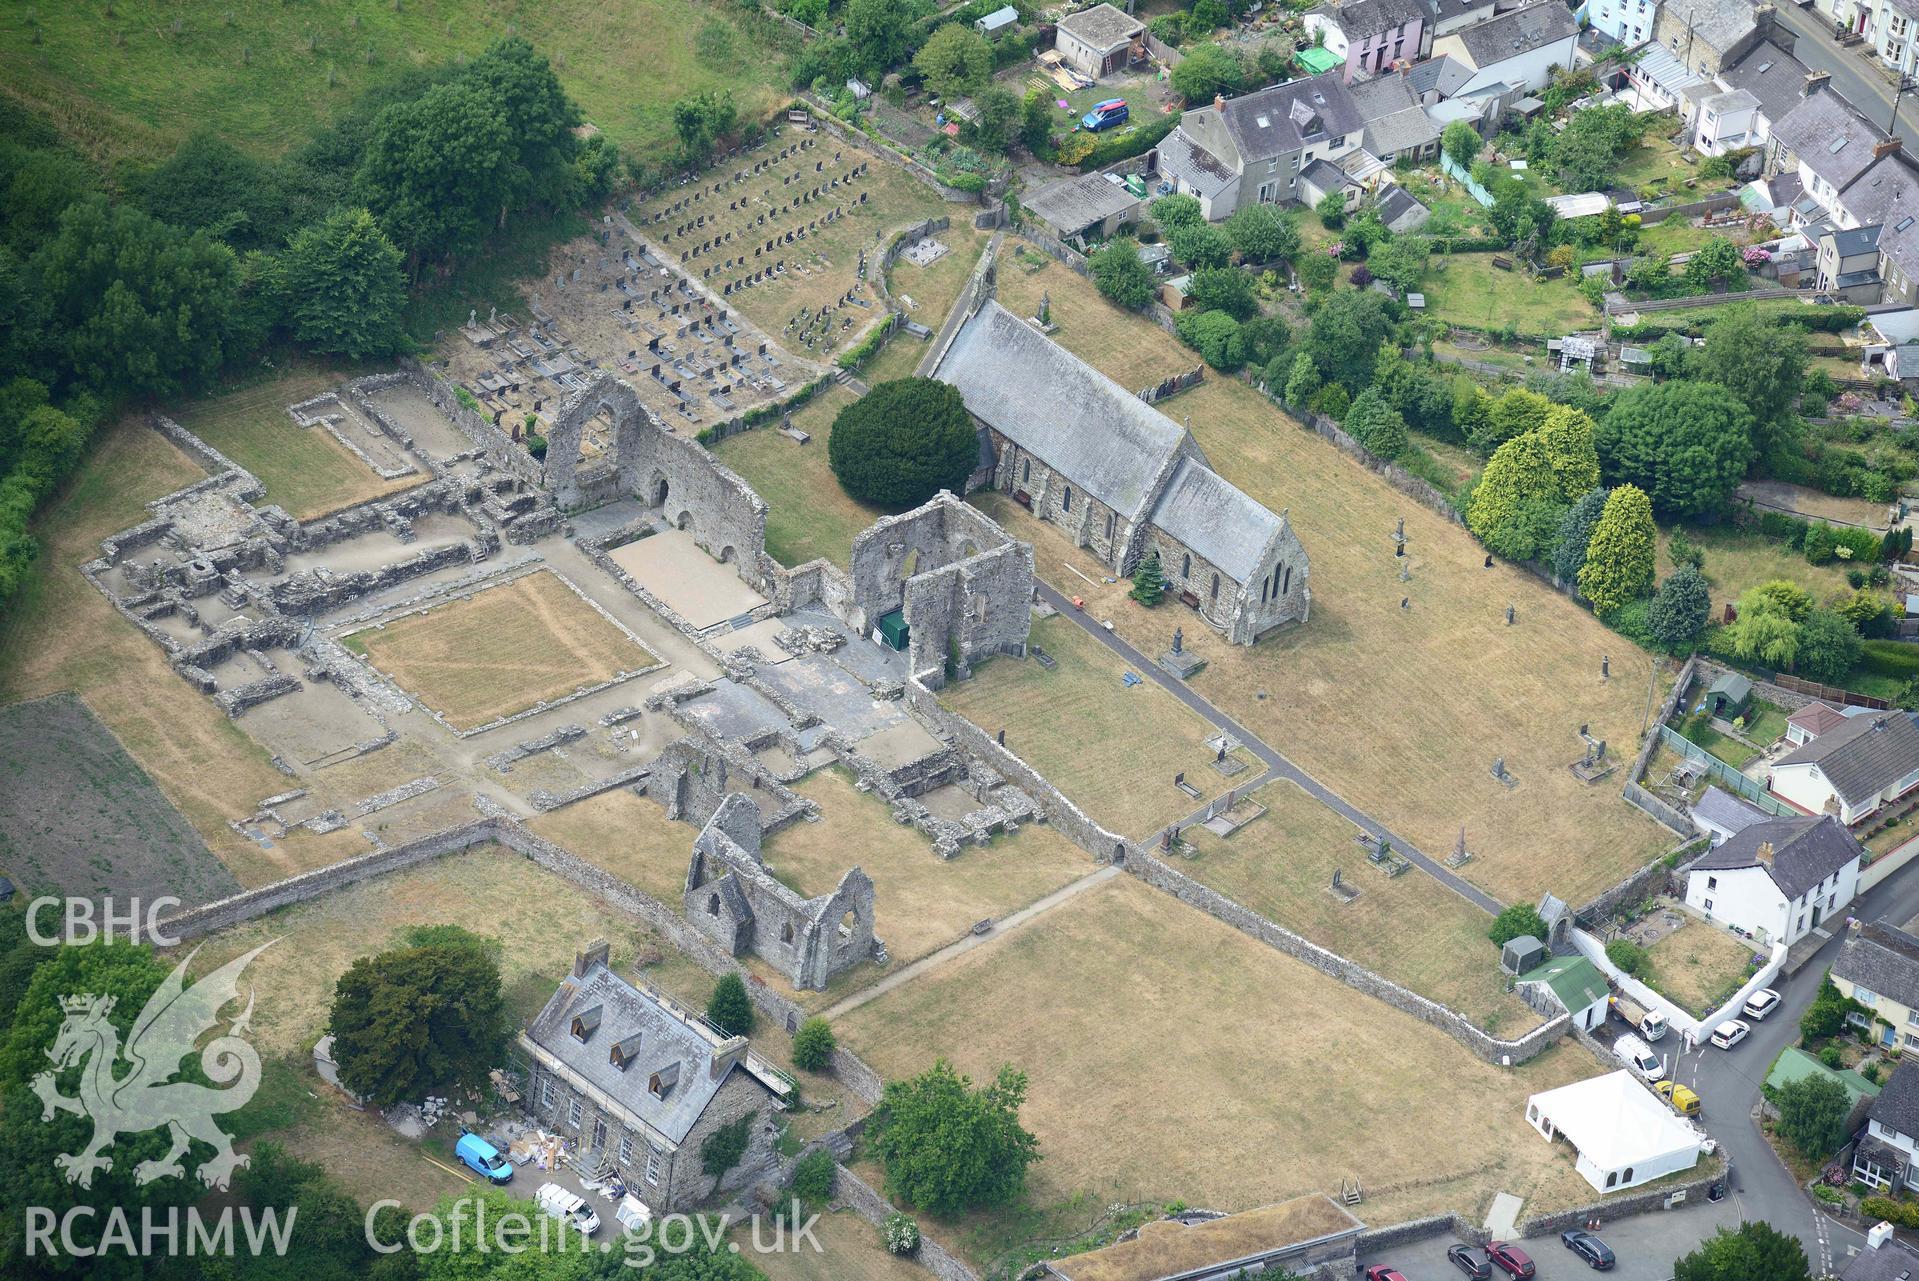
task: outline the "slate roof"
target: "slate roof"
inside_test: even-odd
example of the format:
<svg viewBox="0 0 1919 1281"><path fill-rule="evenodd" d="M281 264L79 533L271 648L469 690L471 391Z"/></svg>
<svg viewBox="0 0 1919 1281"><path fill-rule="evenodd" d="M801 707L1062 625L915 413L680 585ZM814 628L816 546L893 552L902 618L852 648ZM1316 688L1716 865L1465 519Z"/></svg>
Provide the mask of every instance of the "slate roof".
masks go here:
<svg viewBox="0 0 1919 1281"><path fill-rule="evenodd" d="M682 1142L725 1079L725 1072L716 1079L712 1070L717 1035L683 1020L667 1006L613 974L603 963L595 963L580 977L566 979L526 1029L527 1039L554 1057L573 1074L616 1102L674 1143ZM570 1031L575 1015L599 1007L600 1021L583 1044ZM624 1071L610 1062L613 1045L630 1046L635 1035L640 1037L636 1057ZM649 1077L654 1073L679 1075L662 1100L648 1090Z"/></svg>
<svg viewBox="0 0 1919 1281"><path fill-rule="evenodd" d="M1189 458L1182 459L1152 513L1152 523L1243 585L1256 579L1265 569L1264 550L1285 527L1285 521L1200 462Z"/></svg>
<svg viewBox="0 0 1919 1281"><path fill-rule="evenodd" d="M1887 712L1876 715L1851 717L1845 724L1823 734L1775 761L1774 768L1815 763L1838 795L1850 803L1864 801L1919 768L1919 728L1905 712Z"/></svg>
<svg viewBox="0 0 1919 1281"><path fill-rule="evenodd" d="M1799 158L1807 167L1842 190L1873 164L1872 148L1886 137L1883 131L1859 114L1845 98L1829 87L1805 97L1772 125L1772 138Z"/></svg>
<svg viewBox="0 0 1919 1281"><path fill-rule="evenodd" d="M1891 1130L1909 1137L1919 1137L1919 1065L1902 1062L1882 1087L1880 1094L1869 1110L1869 1118Z"/></svg>
<svg viewBox="0 0 1919 1281"><path fill-rule="evenodd" d="M1416 209L1427 208L1402 186L1393 183L1376 201L1376 211L1381 221L1390 228L1406 214Z"/></svg>
<svg viewBox="0 0 1919 1281"><path fill-rule="evenodd" d="M1735 833L1761 822L1769 821L1769 815L1716 786L1708 786L1702 796L1692 807L1693 816L1730 833Z"/></svg>
<svg viewBox="0 0 1919 1281"><path fill-rule="evenodd" d="M1862 1250L1851 1259L1840 1274L1840 1281L1906 1281L1906 1278L1919 1277L1919 1251L1891 1237L1876 1249L1870 1248Z"/></svg>
<svg viewBox="0 0 1919 1281"><path fill-rule="evenodd" d="M1425 6L1418 0L1347 0L1347 3L1335 3L1322 10L1337 23L1340 30L1351 40L1361 40L1393 30L1415 21L1426 21L1429 16Z"/></svg>
<svg viewBox="0 0 1919 1281"><path fill-rule="evenodd" d="M1374 155L1389 160L1401 152L1424 146L1439 139L1442 130L1425 112L1407 76L1388 74L1351 86L1352 97L1361 117L1364 147Z"/></svg>
<svg viewBox="0 0 1919 1281"><path fill-rule="evenodd" d="M1406 75L1409 86L1420 96L1435 91L1443 98L1451 97L1471 76L1471 70L1452 58L1441 56L1421 62L1410 68Z"/></svg>
<svg viewBox="0 0 1919 1281"><path fill-rule="evenodd" d="M1348 186L1358 186L1357 181L1343 169L1324 159L1315 159L1300 172L1300 180L1317 188L1323 193L1339 191Z"/></svg>
<svg viewBox="0 0 1919 1281"><path fill-rule="evenodd" d="M1453 33L1460 41L1473 67L1482 71L1503 61L1577 34L1578 25L1570 10L1555 0L1543 1Z"/></svg>
<svg viewBox="0 0 1919 1281"><path fill-rule="evenodd" d="M1832 970L1834 975L1910 1008L1919 1009L1919 938L1885 922L1870 922L1848 931Z"/></svg>
<svg viewBox="0 0 1919 1281"><path fill-rule="evenodd" d="M1744 828L1694 862L1693 872L1743 869L1763 866L1759 849L1764 843L1772 846L1769 876L1788 900L1798 899L1862 853L1860 844L1835 817L1771 818Z"/></svg>
<svg viewBox="0 0 1919 1281"><path fill-rule="evenodd" d="M1060 19L1056 25L1090 46L1103 52L1109 52L1128 42L1143 29L1145 24L1110 4L1104 3Z"/></svg>
<svg viewBox="0 0 1919 1281"><path fill-rule="evenodd" d="M1876 223L1871 225L1827 232L1823 239L1830 239L1833 244L1835 253L1842 258L1855 256L1875 251L1880 237L1881 227Z"/></svg>
<svg viewBox="0 0 1919 1281"><path fill-rule="evenodd" d="M1181 126L1166 137L1158 147L1158 164L1162 173L1172 178L1183 180L1193 190L1207 199L1218 194L1236 177L1233 169L1204 147L1189 131L1183 121Z"/></svg>
<svg viewBox="0 0 1919 1281"><path fill-rule="evenodd" d="M1719 79L1732 88L1747 90L1758 99L1761 111L1769 121L1776 121L1792 109L1803 96L1808 68L1771 41L1760 41L1732 66L1722 68Z"/></svg>
<svg viewBox="0 0 1919 1281"><path fill-rule="evenodd" d="M1361 118L1350 91L1335 71L1270 87L1227 101L1219 113L1242 159L1242 166L1302 149L1308 143L1355 133L1361 128Z"/></svg>
<svg viewBox="0 0 1919 1281"><path fill-rule="evenodd" d="M1494 0L1434 0L1435 23L1442 23L1458 17L1463 17L1482 10L1490 13L1494 7Z"/></svg>
<svg viewBox="0 0 1919 1281"><path fill-rule="evenodd" d="M1756 25L1754 13L1755 7L1750 0L1663 0L1663 12L1671 14L1682 27L1690 27L1694 41L1703 41L1709 48L1722 53L1752 31Z"/></svg>
<svg viewBox="0 0 1919 1281"><path fill-rule="evenodd" d="M1069 235L1130 209L1139 202L1124 186L1110 181L1103 174L1095 173L1051 183L1032 193L1023 200L1024 207L1050 225Z"/></svg>
<svg viewBox="0 0 1919 1281"><path fill-rule="evenodd" d="M1043 460L1073 484L1128 518L1139 517L1153 497L1155 484L1183 448L1198 451L1183 428L995 302L989 299L961 328L935 375L959 390L970 413Z"/></svg>
<svg viewBox="0 0 1919 1281"><path fill-rule="evenodd" d="M1880 224L1877 252L1903 267L1908 275L1919 275L1919 176L1914 173L1911 159L1901 151L1876 160L1842 192L1841 199L1846 211L1862 223Z"/></svg>

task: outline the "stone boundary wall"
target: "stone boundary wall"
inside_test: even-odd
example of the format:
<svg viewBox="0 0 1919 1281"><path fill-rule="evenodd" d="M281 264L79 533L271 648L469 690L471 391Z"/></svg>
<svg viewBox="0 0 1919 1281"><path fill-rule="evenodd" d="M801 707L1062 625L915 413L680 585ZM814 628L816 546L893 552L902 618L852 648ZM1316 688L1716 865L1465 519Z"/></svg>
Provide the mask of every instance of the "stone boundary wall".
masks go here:
<svg viewBox="0 0 1919 1281"><path fill-rule="evenodd" d="M1811 694L1794 690L1747 673L1741 673L1751 681L1755 695L1779 706L1790 714L1814 702L1824 701ZM1699 678L1709 684L1723 675L1732 673L1733 669L1700 656L1697 660ZM1671 716L1670 710L1662 719L1662 723Z"/></svg>
<svg viewBox="0 0 1919 1281"><path fill-rule="evenodd" d="M1659 738L1655 731L1645 735L1622 792L1624 798L1669 828L1684 835L1690 835L1693 829L1689 819L1675 824L1676 810L1650 794L1640 783ZM1698 671L1699 659L1694 654L1683 665L1667 698L1662 702L1652 723L1656 726L1664 724L1669 720L1685 696Z"/></svg>
<svg viewBox="0 0 1919 1281"><path fill-rule="evenodd" d="M1356 1239L1356 1252L1365 1255L1438 1236L1450 1235L1483 1248L1491 1239L1491 1234L1481 1227L1472 1224L1461 1215L1448 1213L1363 1231Z"/></svg>
<svg viewBox="0 0 1919 1281"><path fill-rule="evenodd" d="M843 1165L836 1164L836 1179L833 1200L852 1210L878 1229L897 1209L878 1192ZM922 1227L921 1244L913 1259L943 1281L979 1281L978 1275L926 1235Z"/></svg>
<svg viewBox="0 0 1919 1281"><path fill-rule="evenodd" d="M1320 435L1349 457L1382 478L1395 489L1418 502L1461 528L1465 528L1464 516L1437 488L1397 464L1383 459L1366 448L1330 418L1310 412L1298 420L1308 430ZM1255 384L1263 394L1271 395L1263 385Z"/></svg>
<svg viewBox="0 0 1919 1281"><path fill-rule="evenodd" d="M254 475L167 415L155 413L149 416L149 423L182 452L186 454L210 474L206 479L186 486L145 504L150 511L160 504L173 502L205 489L221 486L236 478L244 482L238 496L249 499L264 494L264 485Z"/></svg>
<svg viewBox="0 0 1919 1281"><path fill-rule="evenodd" d="M1123 865L1129 873L1253 938L1454 1037L1485 1062L1509 1066L1528 1061L1559 1040L1571 1024L1571 1015L1562 1013L1516 1040L1501 1040L1489 1034L1457 1011L1417 994L1281 926L1174 869L1144 849L1130 851Z"/></svg>
<svg viewBox="0 0 1919 1281"><path fill-rule="evenodd" d="M1639 211L1643 225L1651 225L1676 216L1690 216L1732 208L1738 205L1738 197L1730 193L1724 193L1703 200L1668 206L1643 209Z"/></svg>
<svg viewBox="0 0 1919 1281"><path fill-rule="evenodd" d="M416 474L421 470L410 457L402 468L387 467L376 462L357 441L335 424L327 414L314 411L325 402L330 401L343 410L358 411L358 406L349 402L339 391L329 391L288 407L289 415L297 426L303 429L320 428L383 480L394 480L406 475ZM382 418L372 418L374 425L409 452L411 442L392 432L390 423Z"/></svg>
<svg viewBox="0 0 1919 1281"><path fill-rule="evenodd" d="M830 113L829 109L808 91L799 105L809 113L815 126L849 145L856 147L886 162L902 167L912 176L933 189L945 202L957 204L980 204L984 196L944 185L936 172L919 160L881 144L861 131L850 129Z"/></svg>
<svg viewBox="0 0 1919 1281"><path fill-rule="evenodd" d="M349 383L349 392L369 392L404 381L413 385L466 436L480 445L489 461L497 468L535 489L541 488L543 471L540 463L486 417L460 403L452 383L410 358L400 360L401 374L379 375Z"/></svg>
<svg viewBox="0 0 1919 1281"><path fill-rule="evenodd" d="M996 233L982 253L961 294L954 303L915 370L916 376L931 377L944 358L962 326L975 315L984 301L996 295L996 268L998 251L1005 233Z"/></svg>
<svg viewBox="0 0 1919 1281"><path fill-rule="evenodd" d="M1604 1222L1670 1208L1665 1204L1673 1195L1684 1194L1682 1205L1704 1201L1712 1185L1723 1177L1723 1172L1713 1172L1679 1184L1604 1200L1523 1220L1516 1225L1516 1235L1527 1239L1551 1236L1569 1228L1582 1227L1590 1218Z"/></svg>
<svg viewBox="0 0 1919 1281"><path fill-rule="evenodd" d="M1773 287L1743 291L1707 294L1665 299L1647 300L1618 299L1606 301L1605 312L1608 317L1621 314L1659 312L1742 302L1814 297L1814 291Z"/></svg>

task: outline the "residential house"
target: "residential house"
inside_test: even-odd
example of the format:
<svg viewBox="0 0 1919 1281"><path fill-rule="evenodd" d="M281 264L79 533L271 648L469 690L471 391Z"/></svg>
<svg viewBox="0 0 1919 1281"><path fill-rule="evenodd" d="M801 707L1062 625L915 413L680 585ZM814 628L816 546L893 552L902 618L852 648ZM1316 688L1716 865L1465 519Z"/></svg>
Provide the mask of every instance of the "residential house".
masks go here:
<svg viewBox="0 0 1919 1281"><path fill-rule="evenodd" d="M1563 1011L1570 1014L1574 1028L1591 1032L1604 1023L1608 1015L1610 991L1606 978L1589 959L1576 954L1552 959L1518 977L1515 988L1523 1000L1551 1018Z"/></svg>
<svg viewBox="0 0 1919 1281"><path fill-rule="evenodd" d="M1653 26L1653 39L1670 51L1687 67L1709 79L1736 62L1761 41L1770 40L1789 49L1794 39L1790 32L1777 26L1777 12L1768 4L1755 5L1749 0L1661 0Z"/></svg>
<svg viewBox="0 0 1919 1281"><path fill-rule="evenodd" d="M1472 78L1472 71L1461 62L1442 56L1419 63L1405 73L1409 84L1421 106L1430 107L1456 96L1463 85Z"/></svg>
<svg viewBox="0 0 1919 1281"><path fill-rule="evenodd" d="M1801 746L1829 730L1840 727L1848 718L1847 712L1826 702L1814 700L1797 709L1788 716L1784 739L1792 746Z"/></svg>
<svg viewBox="0 0 1919 1281"><path fill-rule="evenodd" d="M1545 0L1434 40L1433 55L1457 60L1472 73L1455 95L1463 97L1498 92L1503 100L1546 89L1553 72L1572 68L1579 27L1568 8L1554 0Z"/></svg>
<svg viewBox="0 0 1919 1281"><path fill-rule="evenodd" d="M1876 1228L1869 1231L1866 1238L1866 1248L1853 1255L1839 1275L1839 1281L1908 1281L1919 1276L1919 1250L1898 1240L1887 1227L1883 1230Z"/></svg>
<svg viewBox="0 0 1919 1281"><path fill-rule="evenodd" d="M1919 172L1897 137L1876 145L1874 162L1840 194L1839 205L1848 224L1861 227L1877 225L1878 274L1882 285L1872 303L1919 303Z"/></svg>
<svg viewBox="0 0 1919 1281"><path fill-rule="evenodd" d="M1830 969L1830 979L1843 995L1873 1009L1871 1021L1853 1016L1882 1046L1908 1051L1919 1048L1919 937L1885 922L1855 922L1847 932L1839 954Z"/></svg>
<svg viewBox="0 0 1919 1281"><path fill-rule="evenodd" d="M1711 838L1712 845L1716 847L1746 828L1769 820L1772 816L1715 786L1709 785L1700 798L1691 808L1691 816L1698 830Z"/></svg>
<svg viewBox="0 0 1919 1281"><path fill-rule="evenodd" d="M1129 65L1139 47L1139 56L1144 56L1140 47L1146 29L1144 22L1107 3L1102 3L1060 19L1056 26L1055 49L1067 65L1095 79L1121 71Z"/></svg>
<svg viewBox="0 0 1919 1281"><path fill-rule="evenodd" d="M1412 162L1427 161L1437 157L1442 129L1423 108L1407 74L1389 73L1350 86L1351 96L1360 116L1363 150L1388 166L1402 159Z"/></svg>
<svg viewBox="0 0 1919 1281"><path fill-rule="evenodd" d="M1882 376L1903 381L1919 379L1919 309L1907 308L1876 313L1868 317L1866 323L1871 335L1864 349L1862 371L1868 376ZM1906 613L1909 620L1916 611L1914 597L1908 592L1906 599Z"/></svg>
<svg viewBox="0 0 1919 1281"><path fill-rule="evenodd" d="M1748 145L1762 147L1770 140L1772 124L1790 111L1804 97L1809 70L1774 40L1761 40L1728 66L1722 66L1714 81L1727 90L1744 90L1758 101Z"/></svg>
<svg viewBox="0 0 1919 1281"><path fill-rule="evenodd" d="M1885 67L1904 75L1912 74L1919 55L1919 0L1879 0L1869 32L1880 60Z"/></svg>
<svg viewBox="0 0 1919 1281"><path fill-rule="evenodd" d="M746 1037L727 1036L659 994L633 986L610 970L607 943L598 939L577 955L572 971L515 1042L531 1068L525 1103L538 1126L566 1137L586 1167L615 1171L626 1187L658 1216L682 1211L753 1183L777 1157L774 1114L786 1108L791 1086L750 1052ZM714 1132L745 1120L749 1139L743 1159L717 1180L704 1171L700 1149Z"/></svg>
<svg viewBox="0 0 1919 1281"><path fill-rule="evenodd" d="M1361 147L1363 122L1350 90L1335 71L1270 87L1233 99L1216 98L1210 105L1187 111L1159 149L1158 166L1162 177L1181 192L1198 197L1208 220L1221 221L1242 207L1256 203L1298 204L1301 200L1300 173L1316 160L1337 161Z"/></svg>
<svg viewBox="0 0 1919 1281"><path fill-rule="evenodd" d="M1365 1225L1327 1195L1311 1194L1288 1201L1222 1217L1196 1218L1175 1217L1150 1221L1116 1244L1043 1262L1041 1275L1054 1281L1217 1281L1261 1275L1292 1276L1356 1276L1357 1240Z"/></svg>
<svg viewBox="0 0 1919 1281"><path fill-rule="evenodd" d="M1914 1157L1919 1148L1919 1064L1903 1061L1893 1072L1868 1110L1868 1123L1855 1148L1852 1174L1854 1180L1880 1190L1906 1190L1919 1188L1919 1170L1915 1169Z"/></svg>
<svg viewBox="0 0 1919 1281"><path fill-rule="evenodd" d="M1398 64L1417 62L1429 52L1432 36L1430 25L1431 13L1425 0L1335 0L1305 14L1304 25L1308 37L1320 36L1323 47L1343 60L1343 79L1351 84L1356 72L1363 76L1379 74Z"/></svg>
<svg viewBox="0 0 1919 1281"><path fill-rule="evenodd" d="M1873 225L1842 230L1828 226L1817 236L1816 287L1820 292L1836 295L1846 303L1870 304L1879 302L1883 286L1879 271L1879 243L1881 226Z"/></svg>
<svg viewBox="0 0 1919 1281"><path fill-rule="evenodd" d="M1523 0L1432 0L1433 18L1431 26L1435 38L1487 21L1501 13L1519 7Z"/></svg>
<svg viewBox="0 0 1919 1281"><path fill-rule="evenodd" d="M1171 593L1233 643L1250 644L1278 627L1307 620L1310 608L1307 556L1284 513L1275 514L1213 472L1191 433L991 299L961 325L933 375L956 388L981 429L983 466L973 483L992 485L1087 549L1117 575L1129 575L1142 556L1156 552Z"/></svg>
<svg viewBox="0 0 1919 1281"><path fill-rule="evenodd" d="M1357 211L1365 196L1365 188L1362 182L1345 168L1323 159L1313 160L1301 173L1297 190L1300 203L1316 208L1329 196L1339 195L1345 213L1349 215Z"/></svg>
<svg viewBox="0 0 1919 1281"><path fill-rule="evenodd" d="M1592 27L1616 42L1629 48L1637 46L1653 36L1659 0L1590 0L1587 6L1587 18Z"/></svg>
<svg viewBox="0 0 1919 1281"><path fill-rule="evenodd" d="M1696 860L1688 873L1685 903L1711 919L1729 925L1766 945L1794 943L1849 904L1856 893L1862 846L1836 818L1825 816L1769 819L1743 828Z"/></svg>
<svg viewBox="0 0 1919 1281"><path fill-rule="evenodd" d="M1845 214L1839 195L1887 153L1889 136L1816 75L1808 78L1806 95L1772 126L1766 172L1797 171L1805 193L1828 215L1843 225L1854 226L1860 221Z"/></svg>
<svg viewBox="0 0 1919 1281"><path fill-rule="evenodd" d="M1768 786L1773 795L1809 815L1835 815L1848 827L1858 823L1919 786L1919 728L1907 712L1892 711L1854 717L1779 758L1772 767Z"/></svg>
<svg viewBox="0 0 1919 1281"><path fill-rule="evenodd" d="M1755 146L1760 129L1761 106L1758 97L1745 89L1729 89L1714 92L1698 100L1692 144L1702 155L1717 156Z"/></svg>
<svg viewBox="0 0 1919 1281"><path fill-rule="evenodd" d="M1710 78L1687 65L1676 53L1657 43L1647 43L1641 47L1638 57L1623 69L1624 100L1637 111L1675 110L1687 115L1682 105L1690 96L1716 90Z"/></svg>

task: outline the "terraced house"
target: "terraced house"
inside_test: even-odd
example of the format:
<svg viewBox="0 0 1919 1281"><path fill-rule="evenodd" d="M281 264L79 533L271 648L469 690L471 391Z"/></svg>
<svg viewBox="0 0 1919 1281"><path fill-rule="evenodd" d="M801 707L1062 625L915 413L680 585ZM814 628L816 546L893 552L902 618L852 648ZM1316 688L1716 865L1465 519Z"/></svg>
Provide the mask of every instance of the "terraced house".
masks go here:
<svg viewBox="0 0 1919 1281"><path fill-rule="evenodd" d="M989 298L961 328L934 374L957 389L982 431L982 465L973 483L992 485L1045 521L1059 526L1118 575L1129 575L1149 549L1157 553L1171 593L1232 643L1251 644L1278 627L1307 620L1311 604L1306 553L1284 513L1275 514L1214 472L1192 434Z"/></svg>
<svg viewBox="0 0 1919 1281"><path fill-rule="evenodd" d="M1871 1036L1886 1048L1919 1049L1919 938L1886 922L1854 923L1829 974L1839 992L1873 1009ZM1864 1023L1869 1021L1856 1015L1855 1021Z"/></svg>
<svg viewBox="0 0 1919 1281"><path fill-rule="evenodd" d="M611 971L607 943L602 939L577 955L572 972L516 1041L529 1066L527 1104L541 1125L570 1139L579 1164L589 1172L617 1171L629 1190L658 1215L685 1210L758 1177L773 1155L775 1113L784 1109L791 1086L749 1052L747 1038L725 1036L651 992L638 989ZM716 1179L704 1173L700 1151L707 1138L725 1126L745 1123L747 1148L739 1163Z"/></svg>

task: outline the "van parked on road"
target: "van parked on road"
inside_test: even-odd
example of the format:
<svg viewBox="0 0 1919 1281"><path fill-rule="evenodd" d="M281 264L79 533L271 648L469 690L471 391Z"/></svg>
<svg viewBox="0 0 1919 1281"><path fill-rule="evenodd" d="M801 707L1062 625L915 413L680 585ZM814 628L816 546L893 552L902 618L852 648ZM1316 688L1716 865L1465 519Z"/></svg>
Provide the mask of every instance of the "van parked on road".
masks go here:
<svg viewBox="0 0 1919 1281"><path fill-rule="evenodd" d="M513 1166L491 1143L475 1134L463 1133L456 1145L456 1155L460 1162L475 1173L495 1184L502 1185L510 1182L513 1176Z"/></svg>
<svg viewBox="0 0 1919 1281"><path fill-rule="evenodd" d="M1637 1074L1650 1083L1665 1079L1666 1073L1662 1060L1637 1036L1627 1034L1618 1038L1614 1045L1615 1052Z"/></svg>

